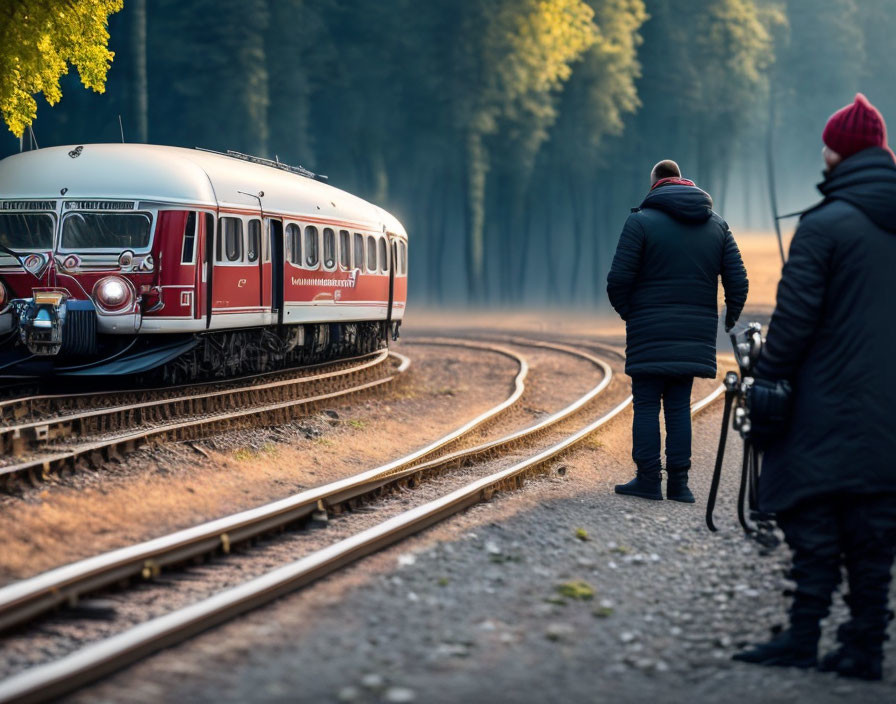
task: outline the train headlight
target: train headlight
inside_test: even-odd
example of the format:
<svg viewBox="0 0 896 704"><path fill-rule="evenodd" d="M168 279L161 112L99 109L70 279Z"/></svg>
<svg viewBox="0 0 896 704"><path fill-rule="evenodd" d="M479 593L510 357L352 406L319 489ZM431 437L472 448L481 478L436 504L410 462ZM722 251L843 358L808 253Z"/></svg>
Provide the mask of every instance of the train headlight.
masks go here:
<svg viewBox="0 0 896 704"><path fill-rule="evenodd" d="M4 309L9 300L9 296L5 287L3 283L0 281L0 310Z"/></svg>
<svg viewBox="0 0 896 704"><path fill-rule="evenodd" d="M117 276L108 276L99 280L94 287L93 294L95 301L104 309L108 311L119 311L130 306L135 301L135 295L132 285L126 280Z"/></svg>

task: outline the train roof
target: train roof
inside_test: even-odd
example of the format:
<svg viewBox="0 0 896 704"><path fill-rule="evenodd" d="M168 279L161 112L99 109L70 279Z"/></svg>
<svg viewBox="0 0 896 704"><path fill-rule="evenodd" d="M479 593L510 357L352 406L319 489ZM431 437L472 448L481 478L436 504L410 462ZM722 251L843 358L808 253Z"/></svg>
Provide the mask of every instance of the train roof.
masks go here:
<svg viewBox="0 0 896 704"><path fill-rule="evenodd" d="M405 229L396 218L381 208L339 189L303 175L215 152L159 145L114 143L59 146L19 153L0 160L0 199L121 199L183 204L208 207L258 208L258 200L252 194L263 192L262 205L269 212L337 219L355 223L367 229L383 230L406 237Z"/></svg>

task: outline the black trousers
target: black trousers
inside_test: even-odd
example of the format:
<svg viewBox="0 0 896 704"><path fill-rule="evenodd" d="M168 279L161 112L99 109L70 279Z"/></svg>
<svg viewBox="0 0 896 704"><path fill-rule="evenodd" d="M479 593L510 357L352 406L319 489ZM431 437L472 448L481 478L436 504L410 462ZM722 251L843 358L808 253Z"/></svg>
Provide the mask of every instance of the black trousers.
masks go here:
<svg viewBox="0 0 896 704"><path fill-rule="evenodd" d="M851 630L876 647L883 642L889 617L888 605L891 570L896 552L896 493L863 495L851 494L824 496L801 503L792 509L777 515L777 522L793 552L792 576L796 583L792 615L819 619L827 615L833 592L841 580L841 564L847 568L849 592L848 601L852 617Z"/></svg>
<svg viewBox="0 0 896 704"><path fill-rule="evenodd" d="M633 445L632 456L640 472L652 473L662 468L660 450L661 443L659 417L661 402L663 407L666 429L666 469L685 469L690 467L691 451L691 429L690 400L693 377L646 375L634 375L632 379L633 407Z"/></svg>

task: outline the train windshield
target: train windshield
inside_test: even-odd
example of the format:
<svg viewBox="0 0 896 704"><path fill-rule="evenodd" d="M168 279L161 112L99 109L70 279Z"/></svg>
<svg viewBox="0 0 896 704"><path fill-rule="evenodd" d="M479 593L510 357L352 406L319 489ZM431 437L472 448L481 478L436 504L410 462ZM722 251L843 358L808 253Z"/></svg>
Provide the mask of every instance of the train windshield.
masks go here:
<svg viewBox="0 0 896 704"><path fill-rule="evenodd" d="M13 250L49 250L53 248L54 216L48 213L0 213L0 244Z"/></svg>
<svg viewBox="0 0 896 704"><path fill-rule="evenodd" d="M78 212L68 214L63 221L60 246L67 250L96 249L111 249L116 250L127 249L138 250L147 248L150 242L151 222L149 215L141 213L102 213Z"/></svg>

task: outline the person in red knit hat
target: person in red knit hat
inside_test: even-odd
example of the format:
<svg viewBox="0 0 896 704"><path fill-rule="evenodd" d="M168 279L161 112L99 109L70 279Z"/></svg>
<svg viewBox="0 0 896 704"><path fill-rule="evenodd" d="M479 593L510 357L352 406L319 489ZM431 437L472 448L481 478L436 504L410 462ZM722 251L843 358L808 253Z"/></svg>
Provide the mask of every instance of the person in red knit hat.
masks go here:
<svg viewBox="0 0 896 704"><path fill-rule="evenodd" d="M848 677L880 679L889 619L889 588L896 546L896 395L885 380L896 346L896 327L891 322L896 289L896 161L888 146L885 120L864 95L858 94L853 103L832 114L823 131L825 180L818 186L825 200L802 215L779 286L775 308L754 376L757 388L787 380L792 388L789 423L772 426L754 407L752 437L764 450L758 497L760 511L773 514L793 552L791 576L795 582L788 628L767 642L739 652L733 659L763 665L814 667ZM827 614L844 566L848 575L850 620L838 628L839 648L818 659L820 622Z"/></svg>
<svg viewBox="0 0 896 704"><path fill-rule="evenodd" d="M893 155L887 144L887 130L884 118L863 93L858 93L853 103L838 110L829 119L821 136L824 144L823 155L828 168L832 168L841 161L861 151L874 147L885 149Z"/></svg>

